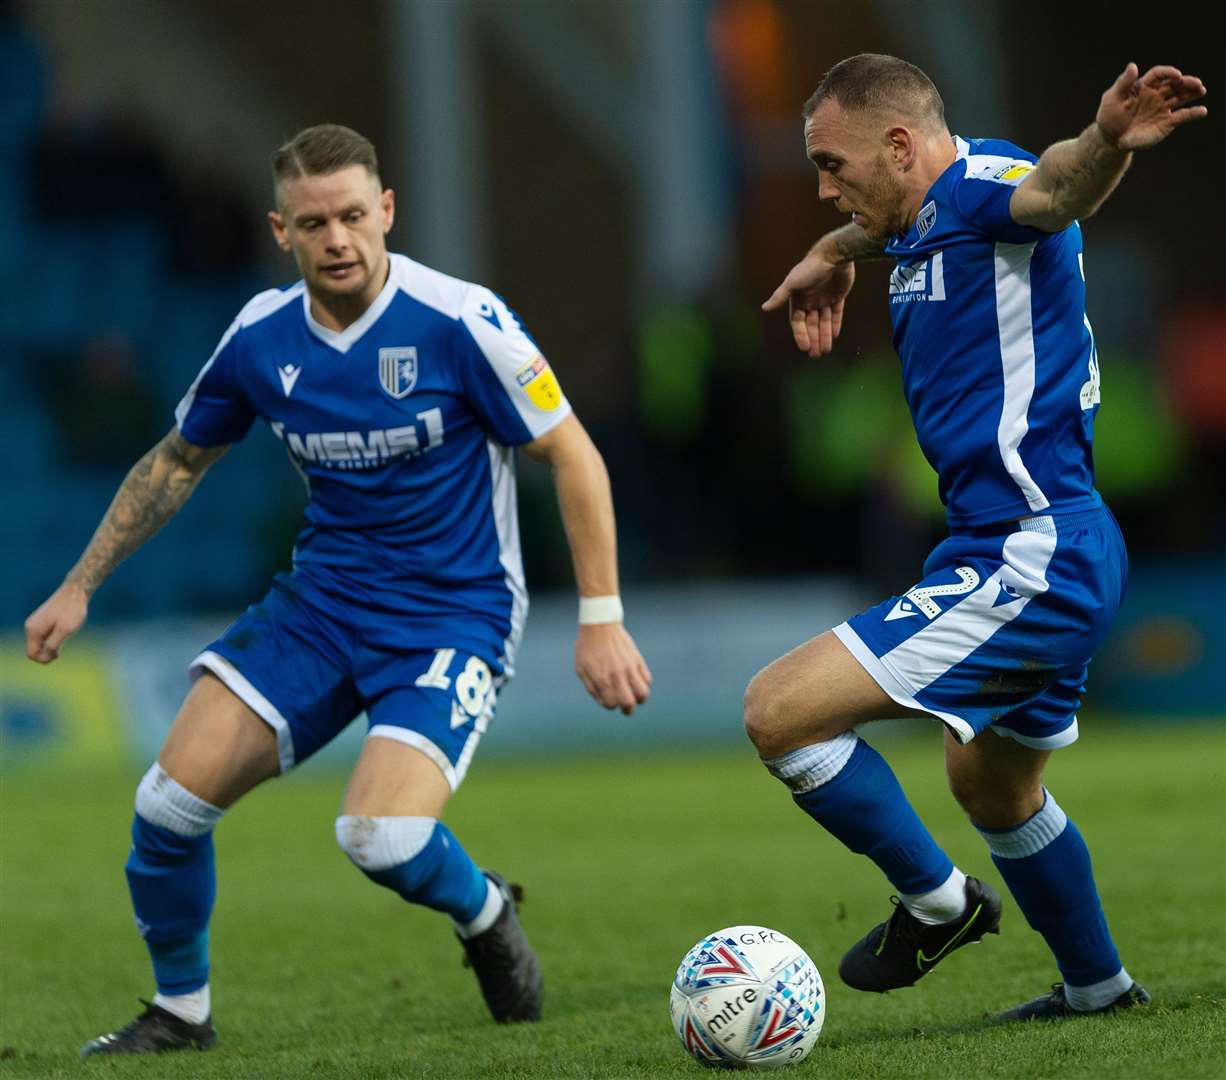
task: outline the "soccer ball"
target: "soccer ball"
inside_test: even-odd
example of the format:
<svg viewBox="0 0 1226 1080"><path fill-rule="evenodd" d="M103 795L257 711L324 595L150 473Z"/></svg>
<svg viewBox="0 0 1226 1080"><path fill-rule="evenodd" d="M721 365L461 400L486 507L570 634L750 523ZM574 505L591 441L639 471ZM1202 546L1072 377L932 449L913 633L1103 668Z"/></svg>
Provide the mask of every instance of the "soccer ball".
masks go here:
<svg viewBox="0 0 1226 1080"><path fill-rule="evenodd" d="M774 1068L802 1060L816 1043L825 1019L824 987L819 971L807 954L787 936L766 927L744 925L725 928L703 938L686 953L675 975L670 997L670 1014L674 1028L684 1048L705 1066L721 1068Z"/></svg>

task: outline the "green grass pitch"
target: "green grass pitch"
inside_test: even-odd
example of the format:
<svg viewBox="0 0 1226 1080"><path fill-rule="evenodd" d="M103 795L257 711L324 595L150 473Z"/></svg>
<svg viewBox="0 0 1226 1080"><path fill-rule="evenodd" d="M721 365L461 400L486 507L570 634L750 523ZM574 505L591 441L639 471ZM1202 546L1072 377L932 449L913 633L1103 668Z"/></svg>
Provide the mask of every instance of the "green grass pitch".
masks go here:
<svg viewBox="0 0 1226 1080"><path fill-rule="evenodd" d="M1043 991L1058 976L1045 948L1007 898L1002 936L958 952L916 988L877 997L845 989L835 971L843 949L888 913L889 887L866 861L846 853L798 811L748 750L535 762L478 762L447 819L478 859L525 883L524 921L541 954L547 981L546 1020L538 1025L500 1029L489 1020L445 921L367 883L337 851L331 834L343 778L312 767L250 795L218 828L219 899L213 926L215 1018L222 1040L213 1053L80 1062L76 1050L85 1039L129 1019L152 988L145 955L132 924L122 872L134 776L16 771L0 779L0 1077L82 1077L623 1078L703 1075L677 1044L666 1015L670 978L683 952L702 934L729 924L761 922L804 944L826 977L829 1015L818 1047L792 1074L840 1078L1217 1077L1226 1059L1226 746L1218 726L1121 727L1083 719L1082 740L1053 758L1048 783L1090 842L1109 919L1128 967L1153 992L1156 1004L1144 1013L1051 1025L998 1026L990 1014ZM943 787L936 726L919 735L877 739L927 822L961 867L1001 886L985 850Z"/></svg>

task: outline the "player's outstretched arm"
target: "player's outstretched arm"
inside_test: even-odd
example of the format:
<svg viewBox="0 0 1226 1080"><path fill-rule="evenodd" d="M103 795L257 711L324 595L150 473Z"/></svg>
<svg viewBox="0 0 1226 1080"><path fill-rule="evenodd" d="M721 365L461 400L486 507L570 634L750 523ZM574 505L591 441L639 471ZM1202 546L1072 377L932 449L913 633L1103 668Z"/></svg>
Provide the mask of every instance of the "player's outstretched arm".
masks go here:
<svg viewBox="0 0 1226 1080"><path fill-rule="evenodd" d="M792 332L798 348L814 358L831 353L835 339L841 330L845 301L854 283L856 258L880 257L884 246L869 239L858 225L850 224L828 233L819 239L762 306L765 311L777 310L787 304Z"/></svg>
<svg viewBox="0 0 1226 1080"><path fill-rule="evenodd" d="M1179 126L1207 115L1206 106L1191 104L1207 93L1203 81L1169 66L1154 66L1141 76L1136 65L1131 62L1102 97L1095 121L1076 138L1054 144L1043 153L1035 170L1020 183L1010 199L1010 214L1017 223L1056 233L1076 220L1091 216L1115 189L1131 162L1133 152L1158 145Z"/></svg>
<svg viewBox="0 0 1226 1080"><path fill-rule="evenodd" d="M229 447L201 448L189 443L174 429L136 463L127 475L82 556L61 585L25 622L28 658L44 664L55 660L63 643L85 623L90 598L109 574L174 516L192 492L205 472Z"/></svg>
<svg viewBox="0 0 1226 1080"><path fill-rule="evenodd" d="M615 519L608 475L602 457L578 420L572 415L545 435L524 446L526 452L551 466L581 599L618 596ZM591 696L606 708L618 708L628 716L649 697L652 676L635 643L623 625L619 611L613 611L596 622L580 623L576 645L576 672Z"/></svg>

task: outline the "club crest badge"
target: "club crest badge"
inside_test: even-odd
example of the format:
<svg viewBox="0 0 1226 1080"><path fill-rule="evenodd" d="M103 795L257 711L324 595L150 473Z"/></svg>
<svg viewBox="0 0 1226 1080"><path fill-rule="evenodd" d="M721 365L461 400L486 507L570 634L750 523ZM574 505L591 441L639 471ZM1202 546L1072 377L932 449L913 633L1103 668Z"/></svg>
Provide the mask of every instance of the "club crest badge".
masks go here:
<svg viewBox="0 0 1226 1080"><path fill-rule="evenodd" d="M934 201L930 201L920 210L915 224L918 237L921 241L935 224L937 216L937 209Z"/></svg>
<svg viewBox="0 0 1226 1080"><path fill-rule="evenodd" d="M401 399L408 395L416 385L418 372L416 347L397 347L395 348L381 348L378 355L380 383L386 393L395 399Z"/></svg>

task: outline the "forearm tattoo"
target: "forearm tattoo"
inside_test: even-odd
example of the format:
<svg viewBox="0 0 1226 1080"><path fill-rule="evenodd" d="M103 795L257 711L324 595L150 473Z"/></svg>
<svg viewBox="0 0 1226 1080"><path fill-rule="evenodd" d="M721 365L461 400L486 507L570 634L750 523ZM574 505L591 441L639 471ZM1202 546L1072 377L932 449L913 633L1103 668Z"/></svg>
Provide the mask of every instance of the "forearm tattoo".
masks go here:
<svg viewBox="0 0 1226 1080"><path fill-rule="evenodd" d="M823 240L840 262L850 262L856 260L883 256L884 245L869 238L857 224L848 224L827 235Z"/></svg>
<svg viewBox="0 0 1226 1080"><path fill-rule="evenodd" d="M83 554L66 579L92 594L118 565L158 531L185 503L213 457L187 444L176 431L172 431L134 465L127 475Z"/></svg>
<svg viewBox="0 0 1226 1080"><path fill-rule="evenodd" d="M1119 183L1131 162L1132 155L1115 147L1096 124L1091 124L1078 138L1052 147L1040 161L1044 181L1051 193L1053 205L1073 217L1085 217L1097 210Z"/></svg>

